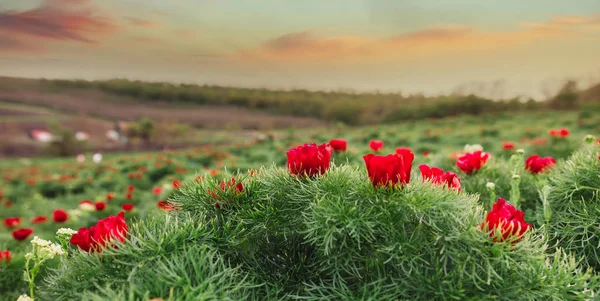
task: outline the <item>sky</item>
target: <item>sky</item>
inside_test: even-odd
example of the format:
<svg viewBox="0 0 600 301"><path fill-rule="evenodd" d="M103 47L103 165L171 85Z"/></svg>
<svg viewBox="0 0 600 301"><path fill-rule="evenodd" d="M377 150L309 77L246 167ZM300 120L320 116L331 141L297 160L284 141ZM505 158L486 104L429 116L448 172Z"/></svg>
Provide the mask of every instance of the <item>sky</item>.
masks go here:
<svg viewBox="0 0 600 301"><path fill-rule="evenodd" d="M473 93L498 98L519 96L541 98L551 95L565 79L576 79L584 86L600 81L600 1L592 0L326 0L0 0L0 75L36 78L78 78L91 80L115 78L280 89L372 91L434 94L449 93Z"/></svg>

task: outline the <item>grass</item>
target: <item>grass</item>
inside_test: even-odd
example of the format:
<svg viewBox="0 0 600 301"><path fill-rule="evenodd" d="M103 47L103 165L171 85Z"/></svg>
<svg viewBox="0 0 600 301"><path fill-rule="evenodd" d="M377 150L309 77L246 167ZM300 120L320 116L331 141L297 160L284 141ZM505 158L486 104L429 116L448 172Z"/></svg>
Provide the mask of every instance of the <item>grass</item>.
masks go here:
<svg viewBox="0 0 600 301"><path fill-rule="evenodd" d="M333 126L322 128L269 131L277 138L273 140L243 139L232 141L228 132L197 132L212 141L229 141L227 145L201 147L163 152L139 152L124 154L105 154L100 165L90 162L92 152L86 154L88 161L80 165L72 158L11 159L0 161L1 192L0 219L15 216L23 218L20 227L32 227L35 235L52 240L57 229L87 227L108 216L117 214L126 202L136 207L125 215L132 230L130 245L97 257L79 253L71 247L69 257L49 262L47 267L57 267L59 273L44 269L38 285L41 299L132 300L174 296L171 300L186 300L206 287L224 287L205 291L207 298L258 299L299 298L316 299L321 295L361 299L361 291L375 292L382 298L406 297L411 294L434 299L463 298L493 299L512 288L515 297L525 293L530 298L584 299L587 286L597 283L596 276L570 257L544 245L545 220L541 218L539 190L548 185L564 192L551 194L554 203L565 201L555 195L569 195L573 185L558 185L570 178L589 178L592 186L598 183L592 174L595 164L583 176L575 165L590 159L572 155L582 149L595 152L582 142L585 135L600 135L600 115L591 115L580 120L580 112L532 112L528 113L460 117L363 127ZM494 194L518 204L535 230L513 254L492 244L483 248L477 260L466 257L463 248L480 248L475 244L490 243L477 227L494 196L486 186L488 182L497 183ZM435 236L448 238L446 250L470 268L480 269L484 261L503 278L481 292L482 281L468 279L455 265L448 271L420 271L414 283L405 271L416 268L421 256L438 261L439 245L427 245L427 252L395 253L396 244L381 231L401 223L405 228L394 227L393 238L399 241L420 227L415 221L420 219L447 230L423 229L415 235L424 241ZM368 142L375 139L386 142L381 154L393 153L396 147L409 147L416 153L410 189L398 193L374 192L367 179L362 156L370 152ZM348 140L348 152L333 154L334 169L318 181L290 178L285 169L287 149L305 142L327 142L335 137ZM0 280L0 294L12 300L26 291L26 282L13 280L21 277L25 253L31 248L28 241L18 242L11 238L11 229L1 228L0 233L0 250L11 250L13 257ZM461 179L463 190L460 195L423 184L417 168L418 164L427 164L457 173ZM516 152L503 150L503 141L512 141L529 156L535 153L557 158L557 167L546 174L532 175L525 170L522 156L514 167L509 159ZM480 172L468 177L456 167L452 153L463 152L464 144L479 144L493 156ZM236 211L215 211L213 200L204 192L216 188L220 180L233 177L244 183L244 194L237 196L230 190L222 195L238 202ZM72 217L65 223L32 224L29 219L38 215L51 216L53 209L66 209ZM377 272L381 266L367 257L370 251L397 261L403 270L385 266L394 276L388 279ZM78 209L81 200L107 202L106 210L85 213ZM182 205L182 212L168 213L158 207L156 202L167 199ZM558 139L549 136L548 130L565 127L571 131L570 137ZM528 277L518 280L504 265L516 265L527 269L520 272ZM366 266L372 278L356 282L358 272ZM514 173L520 175L519 194L514 193ZM184 189L173 189L174 180L183 181ZM180 283L175 275L186 275L184 286ZM404 286L387 283L389 279L398 279ZM136 186L131 198L127 194L129 185ZM442 274L454 278L444 285ZM85 275L89 282L72 283ZM498 258L485 257L495 252L500 252ZM147 267L153 272L146 274L139 267ZM162 187L161 194L152 193L156 187ZM357 244L364 245L367 249L360 253ZM452 213L444 216L442 206ZM340 240L353 247L343 248ZM599 216L590 214L590 223ZM328 261L326 254L337 256ZM248 170L258 170L253 177ZM154 277L160 271L164 277Z"/></svg>

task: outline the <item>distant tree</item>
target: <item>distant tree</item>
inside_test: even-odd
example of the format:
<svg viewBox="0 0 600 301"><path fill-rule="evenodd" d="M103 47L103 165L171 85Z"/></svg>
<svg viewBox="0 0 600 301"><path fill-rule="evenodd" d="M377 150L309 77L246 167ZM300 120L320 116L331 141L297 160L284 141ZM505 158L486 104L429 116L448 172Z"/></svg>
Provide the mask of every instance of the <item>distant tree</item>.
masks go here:
<svg viewBox="0 0 600 301"><path fill-rule="evenodd" d="M577 82L572 80L568 80L562 87L559 91L553 98L548 101L548 106L553 109L559 109L563 110L568 109L575 109L578 107L578 103L579 95L577 87Z"/></svg>

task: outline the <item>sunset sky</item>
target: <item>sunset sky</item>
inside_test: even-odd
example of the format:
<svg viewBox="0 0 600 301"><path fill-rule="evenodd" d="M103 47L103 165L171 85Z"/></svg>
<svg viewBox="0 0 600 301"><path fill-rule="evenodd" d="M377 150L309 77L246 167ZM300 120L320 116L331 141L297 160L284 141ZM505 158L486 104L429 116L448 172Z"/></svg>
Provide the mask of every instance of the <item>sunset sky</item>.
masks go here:
<svg viewBox="0 0 600 301"><path fill-rule="evenodd" d="M600 80L600 0L506 0L502 1L478 0L72 0L0 0L0 75L27 77L102 79L120 77L145 80L276 88L339 89L421 92L432 94L465 90L495 97L522 95L541 97L567 77L576 77L584 84Z"/></svg>

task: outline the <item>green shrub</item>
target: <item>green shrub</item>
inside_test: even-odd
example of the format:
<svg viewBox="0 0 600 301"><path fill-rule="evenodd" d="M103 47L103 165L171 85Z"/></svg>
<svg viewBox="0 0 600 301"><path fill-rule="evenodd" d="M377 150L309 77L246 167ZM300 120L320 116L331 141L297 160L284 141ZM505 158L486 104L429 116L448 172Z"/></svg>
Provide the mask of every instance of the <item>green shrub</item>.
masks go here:
<svg viewBox="0 0 600 301"><path fill-rule="evenodd" d="M573 253L586 264L600 271L600 255L599 251L600 241L600 162L599 158L600 148L592 146L586 149L577 152L565 162L558 166L548 181L551 191L548 198L552 213L550 227L553 241L566 250Z"/></svg>
<svg viewBox="0 0 600 301"><path fill-rule="evenodd" d="M219 190L216 180L188 182L170 198L181 207L171 218L152 219L133 225L128 241L115 250L107 250L100 256L74 252L72 258L63 260L61 267L48 277L39 295L48 300L77 300L164 298L174 300L211 299L336 299L349 300L369 298L385 300L403 299L464 300L585 300L597 293L598 278L578 266L575 258L558 251L549 257L545 239L533 229L518 242L495 242L479 227L485 214L475 195L459 193L423 182L417 176L402 190L374 189L364 170L353 166L333 166L325 175L313 179L292 177L285 169L263 168L253 177L235 179L244 183L244 190L238 194L235 189ZM214 207L218 198L221 210ZM214 197L206 191L215 191Z"/></svg>

